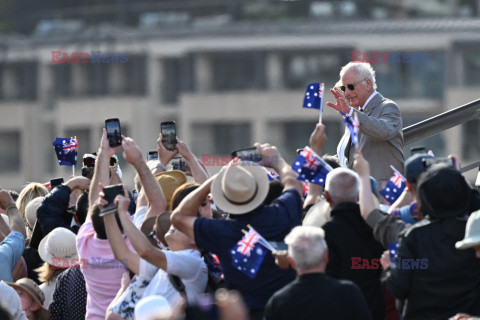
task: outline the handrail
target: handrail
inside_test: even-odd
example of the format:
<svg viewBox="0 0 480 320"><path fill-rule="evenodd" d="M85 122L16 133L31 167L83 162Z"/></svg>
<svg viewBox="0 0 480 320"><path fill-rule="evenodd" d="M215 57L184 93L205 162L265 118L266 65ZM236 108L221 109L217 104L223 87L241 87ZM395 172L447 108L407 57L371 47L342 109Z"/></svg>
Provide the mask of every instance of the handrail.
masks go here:
<svg viewBox="0 0 480 320"><path fill-rule="evenodd" d="M418 141L442 132L453 127L475 119L480 117L480 99L471 102L435 116L422 121L403 129L404 139L404 145L408 145ZM480 166L480 161L477 162L461 168L461 172L465 172Z"/></svg>

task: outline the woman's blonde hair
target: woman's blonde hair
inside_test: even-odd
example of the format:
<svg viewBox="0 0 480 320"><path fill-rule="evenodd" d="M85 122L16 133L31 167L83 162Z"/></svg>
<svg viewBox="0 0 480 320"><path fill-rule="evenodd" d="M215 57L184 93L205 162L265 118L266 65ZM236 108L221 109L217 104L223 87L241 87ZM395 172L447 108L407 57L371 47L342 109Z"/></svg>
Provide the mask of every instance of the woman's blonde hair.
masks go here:
<svg viewBox="0 0 480 320"><path fill-rule="evenodd" d="M43 283L48 283L56 279L57 276L65 270L64 268L53 268L49 263L45 262L42 266L34 270L36 272L39 274L39 280Z"/></svg>
<svg viewBox="0 0 480 320"><path fill-rule="evenodd" d="M48 193L48 189L41 184L36 182L31 182L24 187L21 192L16 202L17 207L24 221L24 222L28 223L27 222L25 214L25 210L29 202L35 198L40 197L45 197ZM31 225L30 228L34 228Z"/></svg>

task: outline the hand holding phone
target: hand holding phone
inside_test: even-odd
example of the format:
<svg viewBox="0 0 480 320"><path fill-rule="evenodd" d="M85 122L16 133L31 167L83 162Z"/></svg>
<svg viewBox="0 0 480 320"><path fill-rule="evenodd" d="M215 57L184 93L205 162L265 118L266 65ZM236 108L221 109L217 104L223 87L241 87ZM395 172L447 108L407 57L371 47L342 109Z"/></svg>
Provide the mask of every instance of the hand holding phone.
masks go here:
<svg viewBox="0 0 480 320"><path fill-rule="evenodd" d="M50 187L52 191L56 186L61 185L64 181L64 179L60 177L61 178L55 178L50 180Z"/></svg>
<svg viewBox="0 0 480 320"><path fill-rule="evenodd" d="M168 121L166 122L162 122L161 125L162 145L169 151L173 151L176 150L177 139L176 138L176 126L174 121Z"/></svg>
<svg viewBox="0 0 480 320"><path fill-rule="evenodd" d="M247 161L258 162L262 160L262 157L256 147L250 147L252 148L247 148L234 151L230 154L234 157L237 157L243 160Z"/></svg>
<svg viewBox="0 0 480 320"><path fill-rule="evenodd" d="M118 194L123 195L124 193L123 185L121 184L115 184L117 185L113 185L105 187L104 187L103 191L105 195L104 198L108 203L106 206L104 206L100 213L101 218L105 215L116 212L117 208L114 202L115 199Z"/></svg>
<svg viewBox="0 0 480 320"><path fill-rule="evenodd" d="M177 158L173 158L171 162L173 171L174 170L179 170L185 172L189 171L189 169L186 163L184 158L180 157Z"/></svg>
<svg viewBox="0 0 480 320"><path fill-rule="evenodd" d="M120 146L122 143L122 138L121 131L120 122L118 118L111 118L105 120L105 126L107 134L107 138L109 142L110 147L114 148L115 147Z"/></svg>

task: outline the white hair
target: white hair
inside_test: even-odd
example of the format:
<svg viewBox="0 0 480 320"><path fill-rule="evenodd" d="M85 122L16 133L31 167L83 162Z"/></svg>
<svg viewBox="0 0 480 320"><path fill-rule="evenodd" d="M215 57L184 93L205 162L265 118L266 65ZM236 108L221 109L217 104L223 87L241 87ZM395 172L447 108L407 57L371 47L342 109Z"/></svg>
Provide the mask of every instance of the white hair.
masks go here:
<svg viewBox="0 0 480 320"><path fill-rule="evenodd" d="M288 253L295 263L296 269L300 272L304 272L312 269L321 267L324 262L324 256L327 249L327 245L324 239L324 230L318 227L306 226L297 226L285 237L285 242L288 246Z"/></svg>
<svg viewBox="0 0 480 320"><path fill-rule="evenodd" d="M359 177L357 173L349 169L339 167L341 168L336 168L329 172L326 178L325 189L329 194L332 201L335 205L344 202L357 202L358 198L359 186Z"/></svg>
<svg viewBox="0 0 480 320"><path fill-rule="evenodd" d="M373 89L377 89L375 74L375 70L373 68L369 63L359 62L349 62L349 63L342 67L341 71L340 72L340 78L342 78L345 73L350 70L354 70L359 76L360 79L370 79L372 83Z"/></svg>

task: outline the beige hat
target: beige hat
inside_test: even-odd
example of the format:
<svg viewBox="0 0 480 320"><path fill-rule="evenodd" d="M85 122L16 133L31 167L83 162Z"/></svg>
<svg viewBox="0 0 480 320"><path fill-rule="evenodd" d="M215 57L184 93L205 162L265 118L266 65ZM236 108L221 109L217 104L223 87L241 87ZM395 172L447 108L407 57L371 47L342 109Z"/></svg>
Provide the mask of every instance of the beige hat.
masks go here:
<svg viewBox="0 0 480 320"><path fill-rule="evenodd" d="M34 312L36 319L45 320L50 319L50 312L42 306L45 299L44 293L34 281L28 278L23 278L18 280L14 283L4 282L13 288L22 291L27 294L32 298L34 302L40 306L38 310Z"/></svg>
<svg viewBox="0 0 480 320"><path fill-rule="evenodd" d="M269 182L264 168L257 163L248 161L240 161L229 165L220 171L212 184L211 191L215 205L230 214L244 214L252 211L263 203L269 191Z"/></svg>
<svg viewBox="0 0 480 320"><path fill-rule="evenodd" d="M480 210L479 210L472 213L468 219L465 233L465 237L462 241L458 241L455 246L458 250L466 249L470 248L474 246L480 245Z"/></svg>
<svg viewBox="0 0 480 320"><path fill-rule="evenodd" d="M27 205L25 209L25 214L28 225L28 226L31 230L34 228L37 218L37 211L40 206L45 198L46 197L37 197L33 199L27 204Z"/></svg>
<svg viewBox="0 0 480 320"><path fill-rule="evenodd" d="M68 266L72 266L72 259L78 259L78 255L76 247L76 235L71 231L62 227L57 227L41 240L38 249L39 254L42 260L55 267L56 266L64 268L66 259L68 261Z"/></svg>
<svg viewBox="0 0 480 320"><path fill-rule="evenodd" d="M176 189L185 183L186 183L187 179L185 173L179 170L173 170L169 171L158 173L155 177L161 188L165 197L167 205L169 205L171 201L173 195Z"/></svg>

